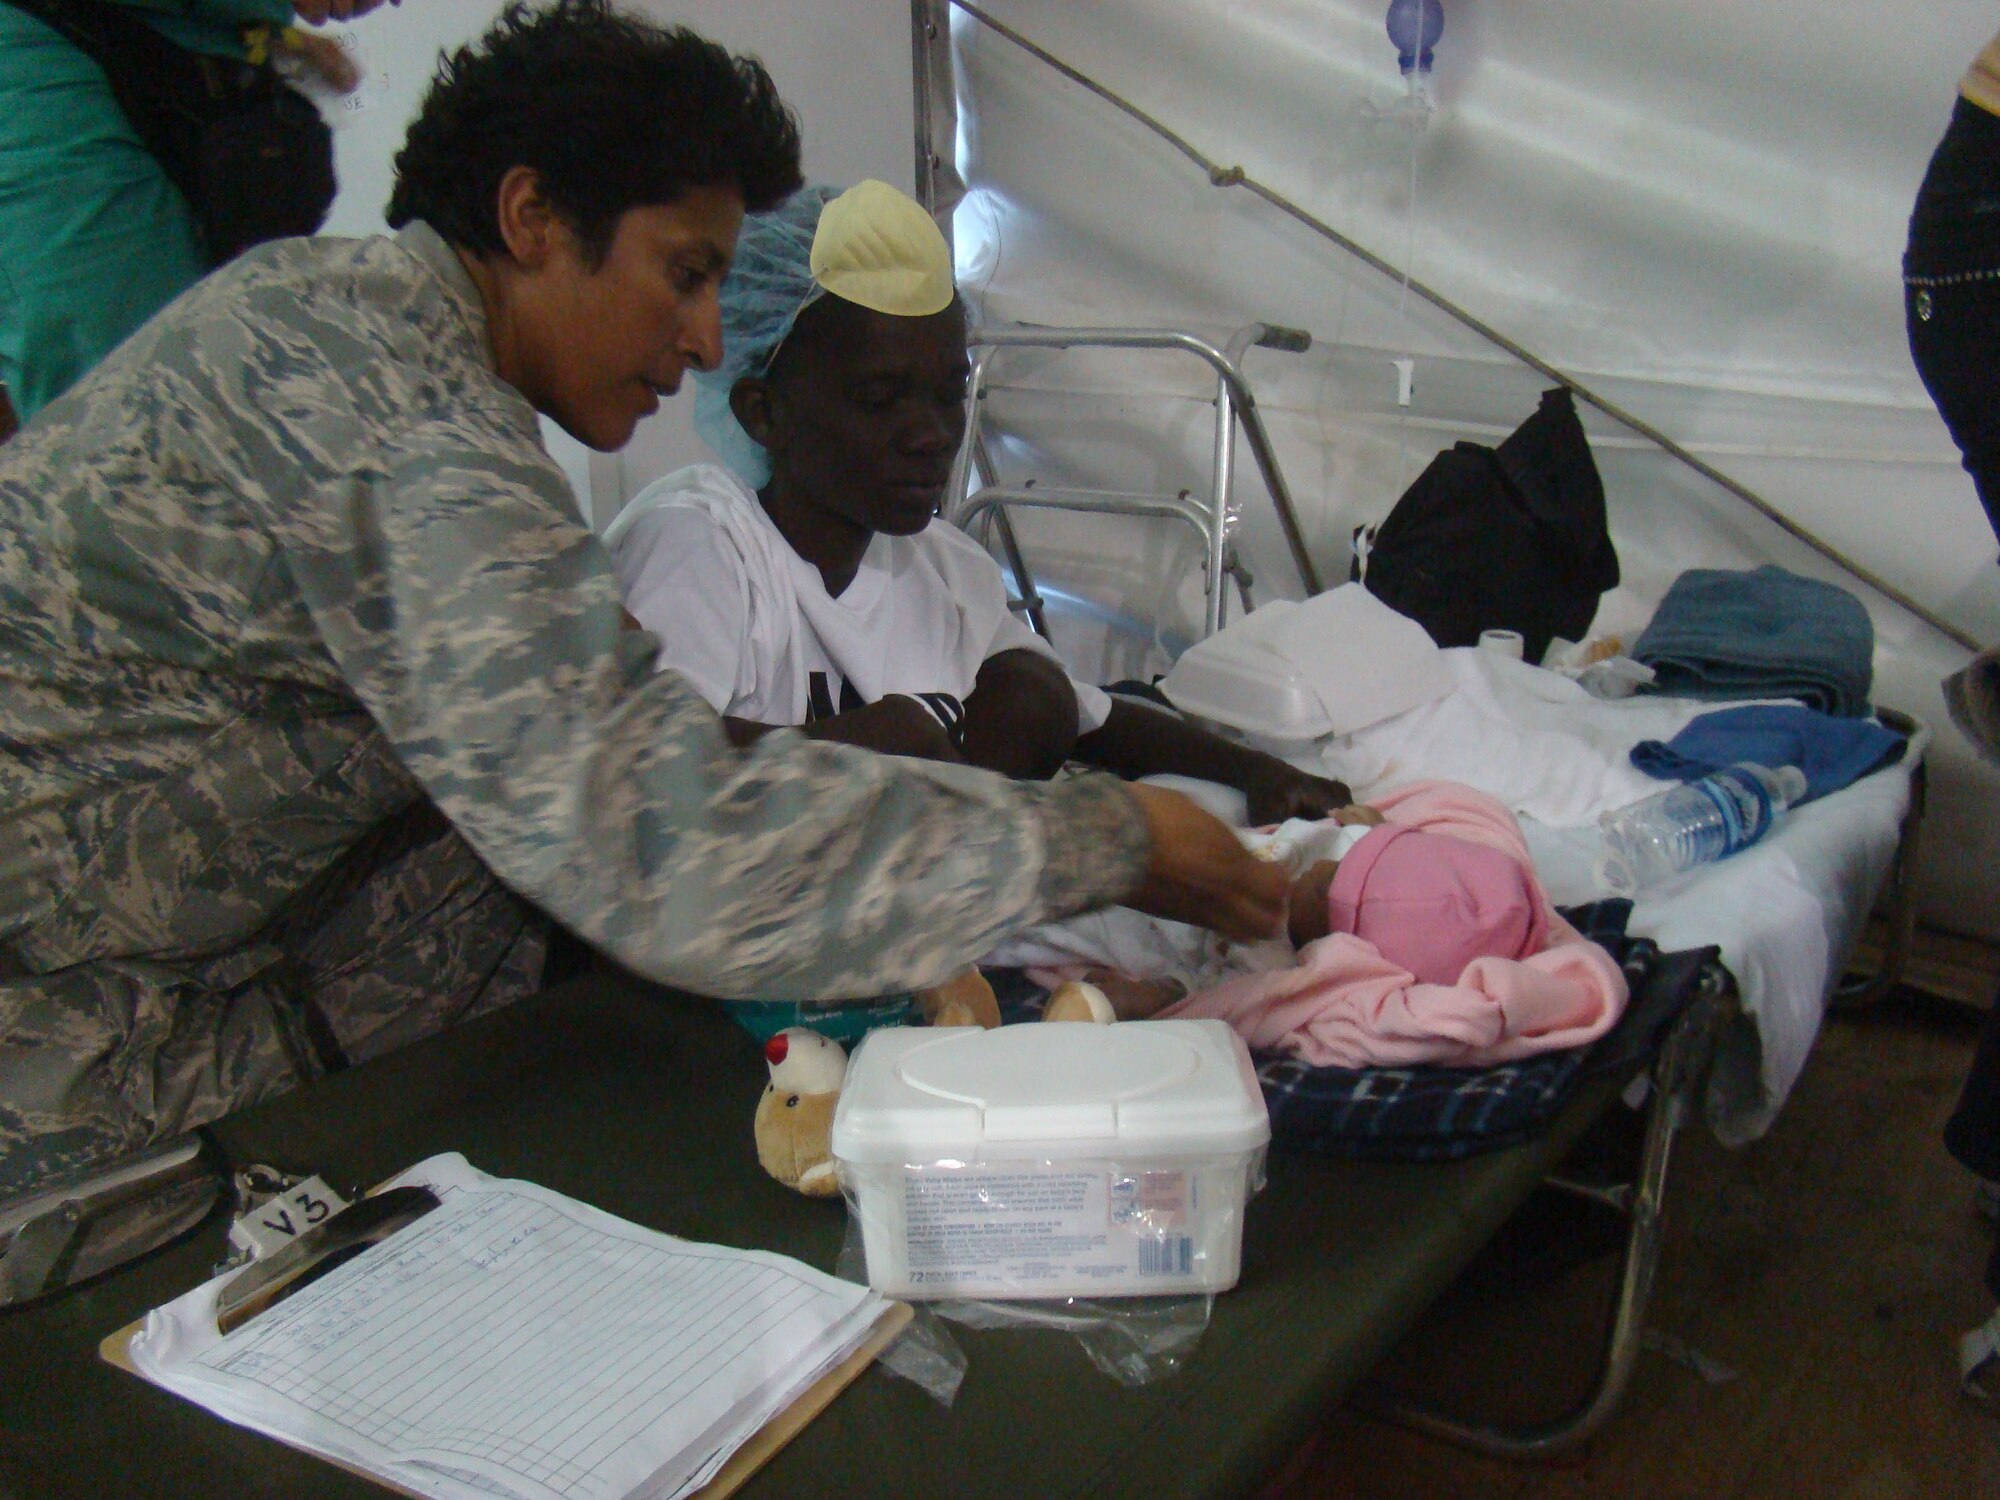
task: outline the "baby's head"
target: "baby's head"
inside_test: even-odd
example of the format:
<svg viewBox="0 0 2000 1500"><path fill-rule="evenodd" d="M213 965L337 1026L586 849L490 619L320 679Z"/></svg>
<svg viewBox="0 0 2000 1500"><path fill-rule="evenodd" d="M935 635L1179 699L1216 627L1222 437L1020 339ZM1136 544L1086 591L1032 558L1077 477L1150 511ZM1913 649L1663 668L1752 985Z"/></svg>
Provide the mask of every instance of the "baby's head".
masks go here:
<svg viewBox="0 0 2000 1500"><path fill-rule="evenodd" d="M1382 956L1427 983L1456 984L1468 963L1479 957L1523 958L1541 950L1547 943L1546 920L1527 869L1505 852L1453 837L1389 824L1374 829L1340 860L1315 863L1299 876L1292 887L1289 931L1297 947L1335 932L1352 933L1373 945Z"/></svg>

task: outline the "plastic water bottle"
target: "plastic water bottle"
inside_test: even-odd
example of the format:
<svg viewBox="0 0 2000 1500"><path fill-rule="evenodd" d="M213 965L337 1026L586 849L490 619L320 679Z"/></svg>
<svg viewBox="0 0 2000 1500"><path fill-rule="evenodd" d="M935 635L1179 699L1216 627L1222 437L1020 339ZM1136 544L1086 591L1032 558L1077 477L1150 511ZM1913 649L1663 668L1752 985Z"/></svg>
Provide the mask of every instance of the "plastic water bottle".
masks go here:
<svg viewBox="0 0 2000 1500"><path fill-rule="evenodd" d="M1629 896L1676 873L1725 858L1763 838L1804 795L1807 783L1802 772L1791 765L1773 769L1751 763L1740 763L1603 816L1600 821L1603 840L1597 871L1599 882L1615 894Z"/></svg>

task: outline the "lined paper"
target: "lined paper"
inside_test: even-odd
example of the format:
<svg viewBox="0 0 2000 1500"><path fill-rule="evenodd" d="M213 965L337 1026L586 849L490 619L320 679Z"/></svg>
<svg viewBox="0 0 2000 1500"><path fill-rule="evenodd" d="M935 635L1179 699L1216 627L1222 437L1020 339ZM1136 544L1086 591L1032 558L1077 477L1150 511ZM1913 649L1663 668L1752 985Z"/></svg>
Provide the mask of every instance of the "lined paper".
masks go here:
<svg viewBox="0 0 2000 1500"><path fill-rule="evenodd" d="M696 1488L746 1436L864 1337L884 1305L874 1294L781 1257L690 1243L643 1229L531 1184L490 1179L451 1155L430 1160L398 1179L432 1185L443 1201L432 1213L223 1338L213 1334L214 1283L153 1314L130 1352L141 1373L229 1418L347 1460L428 1494L573 1498L674 1495Z"/></svg>

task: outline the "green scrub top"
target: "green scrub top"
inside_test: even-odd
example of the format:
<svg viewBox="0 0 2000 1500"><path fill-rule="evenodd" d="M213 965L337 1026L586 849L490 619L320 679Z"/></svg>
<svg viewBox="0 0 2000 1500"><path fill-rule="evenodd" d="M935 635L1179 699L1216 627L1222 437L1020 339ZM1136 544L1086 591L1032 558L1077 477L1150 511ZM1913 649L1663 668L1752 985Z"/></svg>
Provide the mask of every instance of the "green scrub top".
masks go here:
<svg viewBox="0 0 2000 1500"><path fill-rule="evenodd" d="M0 2L0 380L23 421L64 391L150 316L204 274L206 263L194 215L127 122L98 66L53 29ZM245 25L289 22L290 0L127 0L164 36L189 48L221 55L241 55Z"/></svg>
<svg viewBox="0 0 2000 1500"><path fill-rule="evenodd" d="M282 27L293 23L292 0L115 0L129 9L140 13L164 36L187 49L225 56L241 56L243 52L242 34L245 27L265 24Z"/></svg>

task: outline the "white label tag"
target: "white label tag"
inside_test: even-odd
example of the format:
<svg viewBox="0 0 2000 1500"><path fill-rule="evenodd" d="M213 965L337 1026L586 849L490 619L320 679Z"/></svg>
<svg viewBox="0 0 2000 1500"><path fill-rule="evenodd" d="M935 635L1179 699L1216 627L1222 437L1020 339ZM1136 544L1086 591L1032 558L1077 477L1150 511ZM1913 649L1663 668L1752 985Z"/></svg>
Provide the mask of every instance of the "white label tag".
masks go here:
<svg viewBox="0 0 2000 1500"><path fill-rule="evenodd" d="M1193 1240L1185 1233L1192 1204L1190 1176L1184 1171L1121 1172L1024 1166L920 1169L905 1177L904 1207L908 1237L908 1276L913 1285L966 1292L1031 1287L1038 1283L1108 1284L1136 1277L1183 1279L1195 1274Z"/></svg>
<svg viewBox="0 0 2000 1500"><path fill-rule="evenodd" d="M328 1186L316 1175L267 1199L231 1224L230 1242L254 1259L262 1259L347 1206L346 1202Z"/></svg>

